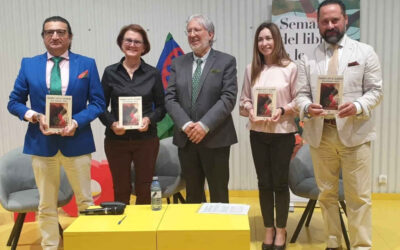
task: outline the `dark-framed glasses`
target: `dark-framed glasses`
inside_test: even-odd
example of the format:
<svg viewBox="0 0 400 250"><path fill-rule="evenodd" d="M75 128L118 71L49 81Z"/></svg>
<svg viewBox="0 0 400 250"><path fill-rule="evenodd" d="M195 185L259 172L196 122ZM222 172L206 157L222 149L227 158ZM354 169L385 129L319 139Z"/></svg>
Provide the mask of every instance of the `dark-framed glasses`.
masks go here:
<svg viewBox="0 0 400 250"><path fill-rule="evenodd" d="M192 34L192 32L195 36L196 35L203 31L205 29L192 28L194 29L189 29L185 30L185 34L188 35Z"/></svg>
<svg viewBox="0 0 400 250"><path fill-rule="evenodd" d="M67 31L67 30L62 29L59 29L55 30L44 30L43 32L44 36L49 37L53 36L54 33L56 33L56 35L61 37L66 35Z"/></svg>
<svg viewBox="0 0 400 250"><path fill-rule="evenodd" d="M123 43L126 45L133 45L137 47L143 44L143 41L137 40L127 39L123 39Z"/></svg>

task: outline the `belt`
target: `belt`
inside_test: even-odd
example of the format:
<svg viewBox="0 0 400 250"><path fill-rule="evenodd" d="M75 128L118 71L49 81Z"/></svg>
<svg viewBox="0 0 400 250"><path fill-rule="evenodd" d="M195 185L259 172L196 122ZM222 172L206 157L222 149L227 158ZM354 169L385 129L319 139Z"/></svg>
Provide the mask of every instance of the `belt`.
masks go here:
<svg viewBox="0 0 400 250"><path fill-rule="evenodd" d="M324 123L325 123L336 126L336 119L324 119Z"/></svg>

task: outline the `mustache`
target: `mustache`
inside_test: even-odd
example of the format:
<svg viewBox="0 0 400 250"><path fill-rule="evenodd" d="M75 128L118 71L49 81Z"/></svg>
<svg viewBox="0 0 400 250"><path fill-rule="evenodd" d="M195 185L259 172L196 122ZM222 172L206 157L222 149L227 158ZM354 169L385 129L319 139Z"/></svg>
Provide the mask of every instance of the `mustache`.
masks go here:
<svg viewBox="0 0 400 250"><path fill-rule="evenodd" d="M340 33L339 29L335 28L328 30L325 31L325 34L329 33L333 33L332 32L337 34Z"/></svg>
<svg viewBox="0 0 400 250"><path fill-rule="evenodd" d="M344 36L345 32L346 31L342 31L337 28L334 28L327 30L323 33L321 33L321 35L324 39L327 42L331 44L335 44Z"/></svg>

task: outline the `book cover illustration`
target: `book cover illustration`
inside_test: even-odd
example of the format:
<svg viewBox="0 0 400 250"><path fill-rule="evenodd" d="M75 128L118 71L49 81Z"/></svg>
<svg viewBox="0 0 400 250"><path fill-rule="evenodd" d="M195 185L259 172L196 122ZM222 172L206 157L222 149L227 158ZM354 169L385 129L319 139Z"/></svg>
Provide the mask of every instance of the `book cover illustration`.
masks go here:
<svg viewBox="0 0 400 250"><path fill-rule="evenodd" d="M328 76L319 76L318 81L318 88L317 101L323 108L323 109L327 111L327 114L334 114L338 112L338 108L341 104L343 95L342 90L343 80L343 76L335 76L332 75Z"/></svg>
<svg viewBox="0 0 400 250"><path fill-rule="evenodd" d="M53 132L59 132L65 127L71 124L72 120L72 96L52 95L46 95L46 110L45 115L49 126L48 131Z"/></svg>
<svg viewBox="0 0 400 250"><path fill-rule="evenodd" d="M254 110L255 114L254 112L255 117L260 118L262 118L271 117L274 110L275 110L276 106L276 90L275 88L271 88L257 87L254 91L254 100L253 105L255 105Z"/></svg>
<svg viewBox="0 0 400 250"><path fill-rule="evenodd" d="M141 127L142 125L142 97L140 96L136 96L132 97L119 97L119 125L124 127L126 129L137 129Z"/></svg>

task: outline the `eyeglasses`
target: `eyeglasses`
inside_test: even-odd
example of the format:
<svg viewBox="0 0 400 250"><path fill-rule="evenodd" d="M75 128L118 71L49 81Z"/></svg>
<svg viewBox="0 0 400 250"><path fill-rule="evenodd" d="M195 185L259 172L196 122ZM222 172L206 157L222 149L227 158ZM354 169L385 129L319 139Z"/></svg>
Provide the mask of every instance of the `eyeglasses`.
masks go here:
<svg viewBox="0 0 400 250"><path fill-rule="evenodd" d="M56 30L44 30L43 32L44 36L49 37L53 36L54 33L58 34L56 35L62 37L66 35L67 31L68 30L58 29Z"/></svg>
<svg viewBox="0 0 400 250"><path fill-rule="evenodd" d="M200 29L192 28L194 29L189 29L184 32L186 33L184 34L189 35L193 33L195 35L196 35L203 31L205 29Z"/></svg>
<svg viewBox="0 0 400 250"><path fill-rule="evenodd" d="M137 47L143 44L143 41L128 39L123 39L123 43L126 45L132 45L132 44Z"/></svg>

